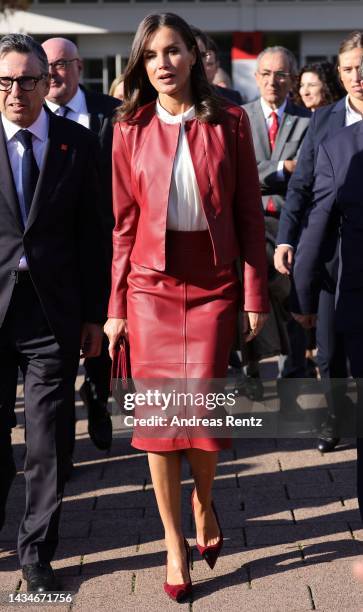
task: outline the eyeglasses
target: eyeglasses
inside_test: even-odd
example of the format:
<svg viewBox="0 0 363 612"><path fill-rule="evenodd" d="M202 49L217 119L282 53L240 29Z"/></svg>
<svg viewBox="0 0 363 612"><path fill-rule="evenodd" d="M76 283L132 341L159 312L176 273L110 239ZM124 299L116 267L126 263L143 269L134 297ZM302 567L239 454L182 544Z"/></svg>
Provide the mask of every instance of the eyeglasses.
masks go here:
<svg viewBox="0 0 363 612"><path fill-rule="evenodd" d="M51 62L47 65L49 65L49 69L64 70L73 62L78 60L80 58L74 58L72 59L61 59L54 62Z"/></svg>
<svg viewBox="0 0 363 612"><path fill-rule="evenodd" d="M26 91L33 91L36 87L38 82L47 76L43 74L38 77L24 76L16 78L6 77L0 77L0 91L11 91L13 86L14 82L17 82L21 90Z"/></svg>
<svg viewBox="0 0 363 612"><path fill-rule="evenodd" d="M285 81L291 76L289 72L278 71L274 72L273 71L266 70L258 73L260 75L263 80L268 80L272 75L277 81L281 82Z"/></svg>

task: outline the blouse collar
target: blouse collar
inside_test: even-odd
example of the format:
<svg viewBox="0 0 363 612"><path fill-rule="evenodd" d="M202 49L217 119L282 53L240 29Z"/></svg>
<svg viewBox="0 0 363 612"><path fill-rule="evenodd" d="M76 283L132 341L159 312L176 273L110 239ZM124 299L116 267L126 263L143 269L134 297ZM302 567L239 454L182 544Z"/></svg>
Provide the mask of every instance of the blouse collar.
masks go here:
<svg viewBox="0 0 363 612"><path fill-rule="evenodd" d="M164 122L170 124L182 124L189 120L194 119L196 115L195 111L195 107L194 105L186 111L177 115L170 114L167 110L163 108L158 99L156 102L156 115Z"/></svg>

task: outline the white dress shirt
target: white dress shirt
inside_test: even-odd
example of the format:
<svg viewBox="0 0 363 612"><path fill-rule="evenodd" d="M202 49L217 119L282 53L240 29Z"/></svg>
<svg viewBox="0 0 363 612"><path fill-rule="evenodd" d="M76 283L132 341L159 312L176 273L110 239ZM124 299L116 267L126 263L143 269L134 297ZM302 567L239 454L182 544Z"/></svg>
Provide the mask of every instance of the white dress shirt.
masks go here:
<svg viewBox="0 0 363 612"><path fill-rule="evenodd" d="M180 231L198 231L207 230L208 226L202 204L191 156L188 142L184 127L185 122L195 117L195 110L194 106L189 109L185 112L177 115L170 115L157 100L156 109L156 113L160 120L170 124L180 124L180 132L177 150L174 162L169 196L167 218L167 229Z"/></svg>
<svg viewBox="0 0 363 612"><path fill-rule="evenodd" d="M347 127L361 120L362 120L362 114L353 109L351 105L349 100L349 96L346 96L345 103L346 114L345 119L345 126Z"/></svg>
<svg viewBox="0 0 363 612"><path fill-rule="evenodd" d="M85 95L83 91L78 87L77 91L73 98L66 104L67 108L69 109L65 117L74 121L80 124L89 129L90 127L90 121L89 114L87 108ZM63 116L64 112L63 107L49 100L45 100L50 110L56 114Z"/></svg>
<svg viewBox="0 0 363 612"><path fill-rule="evenodd" d="M24 152L24 146L17 140L16 135L22 128L10 121L1 113L1 118L5 134L5 137L9 158L19 202L24 206L24 198L22 184L22 160ZM49 119L43 107L38 117L34 123L26 128L32 135L32 143L34 156L39 169L40 169L43 161L49 129ZM28 268L25 256L22 256L19 265L19 270L26 270Z"/></svg>
<svg viewBox="0 0 363 612"><path fill-rule="evenodd" d="M286 108L287 102L287 98L281 106L274 110L269 106L265 100L261 97L260 99L261 105L265 120L267 130L268 132L272 124L272 118L271 116L272 112L276 112L278 119L278 123L280 127L282 118ZM281 181L285 179L284 170L284 160L279 160L277 168L277 179Z"/></svg>

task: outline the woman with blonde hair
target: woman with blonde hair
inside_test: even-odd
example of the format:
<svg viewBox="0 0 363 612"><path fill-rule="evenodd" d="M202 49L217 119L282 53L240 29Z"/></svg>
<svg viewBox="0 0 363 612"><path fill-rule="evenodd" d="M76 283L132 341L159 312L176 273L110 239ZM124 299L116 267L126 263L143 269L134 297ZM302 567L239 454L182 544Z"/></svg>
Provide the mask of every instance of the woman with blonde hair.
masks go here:
<svg viewBox="0 0 363 612"><path fill-rule="evenodd" d="M124 80L124 76L125 75L121 74L112 81L109 91L109 95L119 99L122 101L124 97L124 86L123 84Z"/></svg>

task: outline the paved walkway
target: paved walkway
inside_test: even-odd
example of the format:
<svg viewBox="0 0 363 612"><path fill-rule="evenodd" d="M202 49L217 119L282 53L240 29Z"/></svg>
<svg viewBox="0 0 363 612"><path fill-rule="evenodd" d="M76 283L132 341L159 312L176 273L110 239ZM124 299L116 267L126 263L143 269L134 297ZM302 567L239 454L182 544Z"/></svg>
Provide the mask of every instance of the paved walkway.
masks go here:
<svg viewBox="0 0 363 612"><path fill-rule="evenodd" d="M192 603L179 604L181 608L196 612L210 610L292 612L312 610L346 612L363 610L363 587L352 575L352 563L363 550L363 535L355 495L355 450L349 440L333 453L323 456L315 450L314 440L237 440L233 450L221 453L215 485L214 499L218 508L226 541L222 555L213 572L199 559L197 549L193 549L192 579L195 586ZM75 461L76 468L66 490L61 525L61 538L54 567L64 589L75 592L73 605L57 605L57 610L95 611L156 612L176 610L177 605L167 599L162 590L165 558L161 525L157 514L145 455L131 449L127 439L115 438L111 453L101 453L94 448L87 435L84 408L79 404ZM13 434L19 472L10 495L7 525L0 534L0 592L26 591L17 564L15 548L17 527L24 508L24 488L22 461L24 453L23 426L19 425ZM183 470L183 505L185 534L194 545L194 535L189 499L193 484L186 464ZM54 610L54 606L27 606L28 610ZM17 407L20 415L23 401L19 398ZM11 610L14 606L0 605L1 609Z"/></svg>

